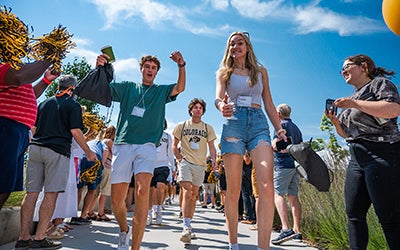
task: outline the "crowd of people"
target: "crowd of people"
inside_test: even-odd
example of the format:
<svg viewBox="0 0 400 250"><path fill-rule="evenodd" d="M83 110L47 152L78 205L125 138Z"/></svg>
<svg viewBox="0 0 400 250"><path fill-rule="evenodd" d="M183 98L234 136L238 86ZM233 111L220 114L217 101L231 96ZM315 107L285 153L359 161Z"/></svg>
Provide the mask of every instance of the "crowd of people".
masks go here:
<svg viewBox="0 0 400 250"><path fill-rule="evenodd" d="M58 90L55 96L48 98L37 106L36 99L60 74L49 69L53 62L46 59L23 65L18 69L13 69L7 61L0 63L0 161L3 168L0 178L0 209L12 192L25 189L26 193L21 205L21 231L14 249L61 249L61 242L50 240L62 238L62 231L71 230L73 225L89 224L91 220L109 221L105 209L106 196L111 196L112 211L119 226L118 249L140 249L146 225L162 223L162 203L174 198L174 183L179 183L179 202L182 213L182 232L179 240L188 245L195 236L192 224L197 201L202 195L202 207L207 209L210 196L211 207L225 214L229 249L238 250L238 221L251 225L250 229L258 231L257 249L270 249L270 243L278 245L293 238L301 239L301 206L298 196L299 177L293 160L284 148L278 150L278 143L290 141L295 144L303 142L301 131L290 118L291 108L286 104L274 106L267 69L257 61L248 32L233 32L228 38L224 55L217 73L215 106L224 118L218 152L215 146L216 135L212 126L202 120L207 103L200 98L194 98L188 105L189 119L178 124L170 135L165 132L166 104L175 100L186 88L186 61L179 51L171 52L170 59L177 64L178 77L175 84L159 85L154 82L161 66L158 58L151 55L143 56L139 63L142 79L137 83L128 81L108 83L112 101L121 103L116 126L110 126L95 138L83 134L82 108L74 97L74 89L77 85L76 76L64 75L58 79ZM349 97L336 99L334 105L342 109L340 114L330 111L325 111L339 134L349 142L351 157L346 177L345 196L351 249L366 249L368 238L366 216L369 206L374 205L390 249L400 249L400 192L393 192L400 178L399 160L400 134L396 123L400 112L400 99L396 86L385 77L395 74L375 65L367 55L357 55L345 59L341 73L347 83L355 86L355 92ZM270 240L275 206L283 225L278 238ZM105 67L110 56L102 54L97 56L96 67ZM127 213L131 208L132 199L134 204L132 225L128 224ZM293 227L289 224L286 196L289 201L293 219ZM27 150L29 154L26 167L25 185L23 185L24 155ZM29 230L33 220L38 221L33 237ZM66 212L61 206L66 199L71 205ZM273 126L272 138L267 118ZM42 77L35 87L30 83ZM78 217L78 208L83 198L82 208ZM98 201L98 213L93 212ZM68 224L63 220L72 217ZM201 186L204 192L198 193Z"/></svg>

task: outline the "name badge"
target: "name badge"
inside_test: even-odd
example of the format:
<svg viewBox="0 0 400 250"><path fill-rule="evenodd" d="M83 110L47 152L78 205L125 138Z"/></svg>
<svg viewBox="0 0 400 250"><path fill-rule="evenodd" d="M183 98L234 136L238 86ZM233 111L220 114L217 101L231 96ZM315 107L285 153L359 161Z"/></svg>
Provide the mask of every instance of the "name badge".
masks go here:
<svg viewBox="0 0 400 250"><path fill-rule="evenodd" d="M198 150L199 148L199 144L197 143L191 142L191 149Z"/></svg>
<svg viewBox="0 0 400 250"><path fill-rule="evenodd" d="M251 96L238 96L237 101L237 106L244 107L251 107L251 98L252 100Z"/></svg>
<svg viewBox="0 0 400 250"><path fill-rule="evenodd" d="M135 106L133 109L131 114L134 116L141 117L143 117L145 112L145 110L146 109Z"/></svg>

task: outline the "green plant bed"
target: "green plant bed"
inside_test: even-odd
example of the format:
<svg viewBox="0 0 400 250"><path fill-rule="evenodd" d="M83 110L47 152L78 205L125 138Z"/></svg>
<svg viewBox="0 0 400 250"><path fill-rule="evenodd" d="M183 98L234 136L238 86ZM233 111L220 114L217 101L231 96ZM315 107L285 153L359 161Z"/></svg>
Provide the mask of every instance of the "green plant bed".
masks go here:
<svg viewBox="0 0 400 250"><path fill-rule="evenodd" d="M21 204L23 198L25 194L25 191L17 191L19 192L15 192L11 193L11 194L5 204L4 207L19 207Z"/></svg>

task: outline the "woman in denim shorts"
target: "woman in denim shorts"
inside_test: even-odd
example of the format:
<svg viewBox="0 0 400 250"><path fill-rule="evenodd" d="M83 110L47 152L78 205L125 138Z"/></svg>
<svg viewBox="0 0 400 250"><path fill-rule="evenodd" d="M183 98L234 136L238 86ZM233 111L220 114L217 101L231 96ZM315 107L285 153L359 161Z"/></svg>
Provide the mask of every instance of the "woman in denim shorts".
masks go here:
<svg viewBox="0 0 400 250"><path fill-rule="evenodd" d="M273 157L269 127L267 119L261 107L263 105L274 128L280 138L286 141L285 131L282 127L270 94L268 75L266 69L258 63L247 32L234 32L229 36L224 56L217 74L216 85L216 96L215 105L225 118L221 139L221 152L224 160L227 184L225 207L226 220L228 228L229 242L230 249L239 249L237 240L238 208L238 201L240 193L242 174L242 161L245 150L249 151L256 171L259 192L258 213L257 217L258 225L258 249L269 249L269 245L274 212Z"/></svg>

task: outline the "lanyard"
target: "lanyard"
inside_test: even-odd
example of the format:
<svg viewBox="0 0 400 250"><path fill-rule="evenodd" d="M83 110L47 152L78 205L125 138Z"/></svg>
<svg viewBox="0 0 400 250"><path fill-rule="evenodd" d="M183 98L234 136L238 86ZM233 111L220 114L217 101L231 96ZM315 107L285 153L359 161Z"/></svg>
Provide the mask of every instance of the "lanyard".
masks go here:
<svg viewBox="0 0 400 250"><path fill-rule="evenodd" d="M142 91L142 96L138 103L135 105L133 106L138 106L139 104L143 102L143 108L145 108L144 97L148 91L152 88L154 84L152 85L147 89L146 90L145 92L144 90L144 94ZM142 88L143 90L143 87Z"/></svg>

